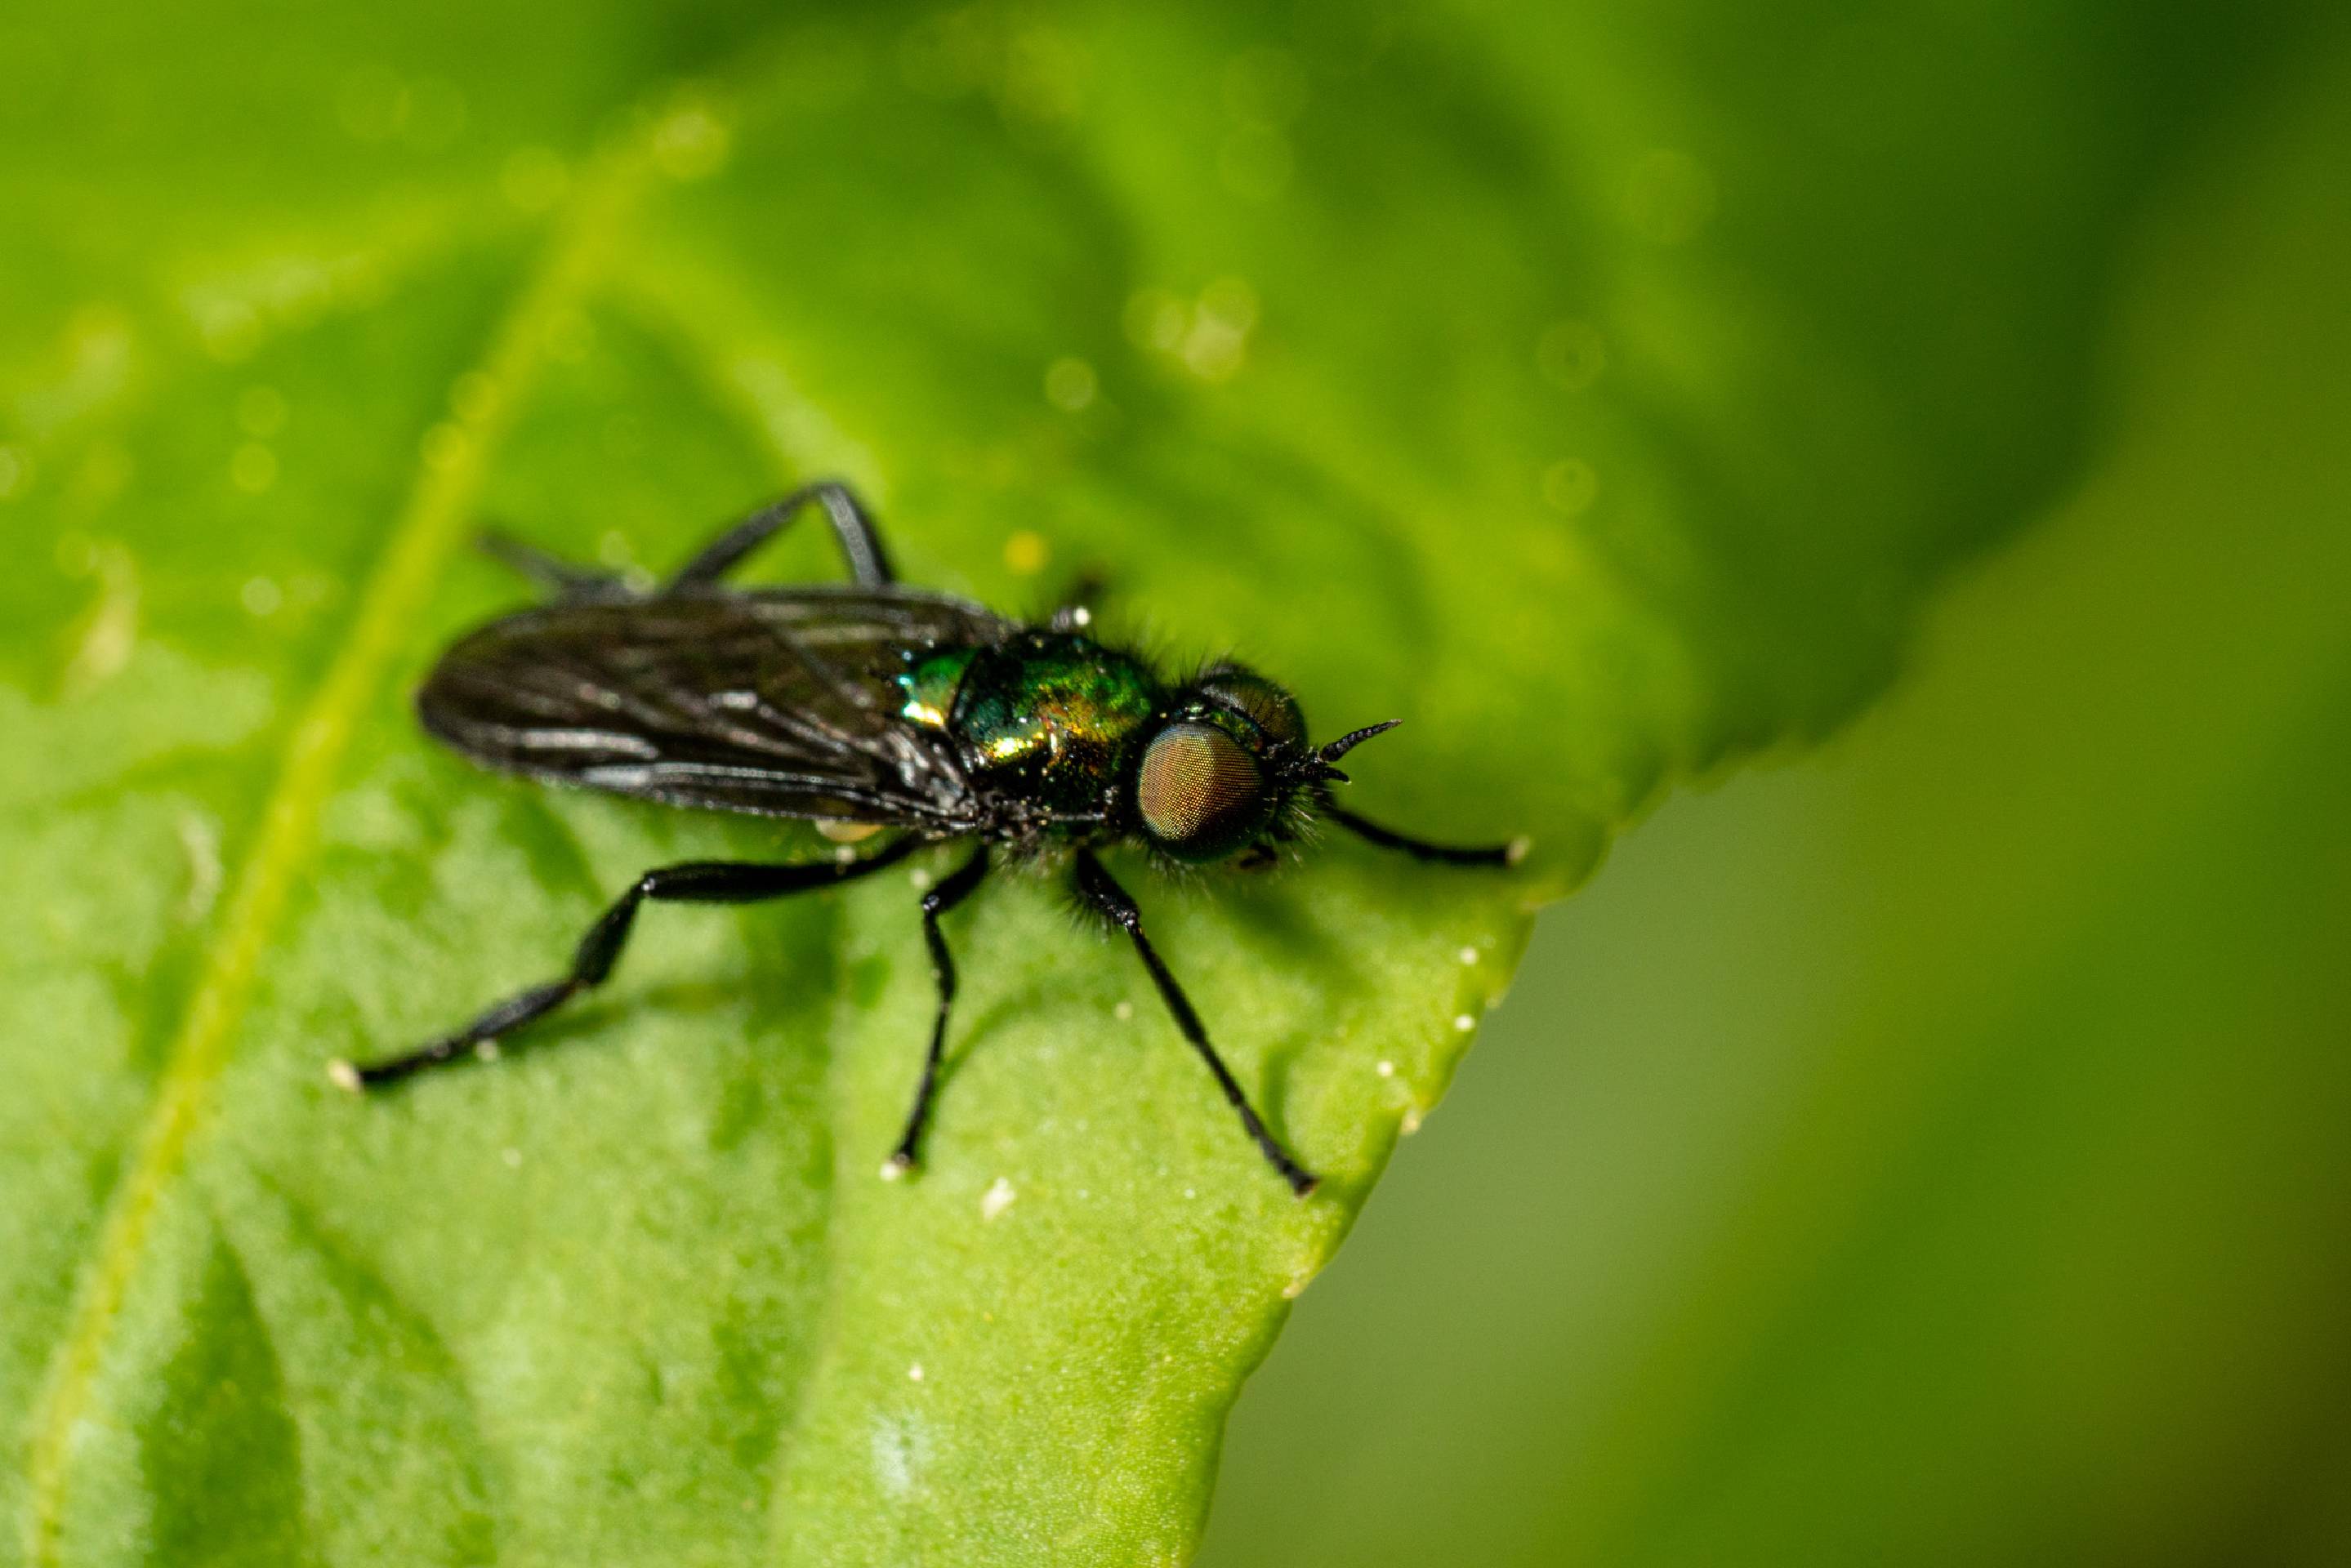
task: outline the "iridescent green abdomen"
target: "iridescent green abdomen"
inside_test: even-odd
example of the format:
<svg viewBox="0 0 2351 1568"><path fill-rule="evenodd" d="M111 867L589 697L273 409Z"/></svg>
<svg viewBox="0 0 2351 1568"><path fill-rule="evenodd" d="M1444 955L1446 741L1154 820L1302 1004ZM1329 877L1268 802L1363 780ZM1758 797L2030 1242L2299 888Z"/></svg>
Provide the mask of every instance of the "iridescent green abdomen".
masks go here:
<svg viewBox="0 0 2351 1568"><path fill-rule="evenodd" d="M1144 666L1079 636L1032 631L990 648L940 650L915 659L897 682L907 698L901 715L911 722L948 732L965 743L977 789L1017 801L1041 825L1087 837L1117 813L1121 780L1144 729L1162 706L1165 695Z"/></svg>

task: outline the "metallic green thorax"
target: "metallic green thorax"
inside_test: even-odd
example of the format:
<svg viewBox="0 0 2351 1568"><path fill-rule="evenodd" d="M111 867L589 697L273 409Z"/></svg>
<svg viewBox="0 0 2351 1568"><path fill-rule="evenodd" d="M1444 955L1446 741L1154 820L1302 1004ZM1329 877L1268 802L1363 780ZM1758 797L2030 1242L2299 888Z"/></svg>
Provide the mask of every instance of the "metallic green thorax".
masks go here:
<svg viewBox="0 0 2351 1568"><path fill-rule="evenodd" d="M900 715L907 722L925 730L943 732L948 729L957 694L967 672L979 650L970 646L928 653L914 659L896 680L905 698Z"/></svg>
<svg viewBox="0 0 2351 1568"><path fill-rule="evenodd" d="M921 656L897 680L907 699L901 715L912 723L952 732L969 750L977 787L1022 800L1048 829L1059 816L1080 819L1066 825L1082 836L1115 812L1130 753L1165 699L1158 684L1142 665L1080 636L1033 631L992 648L947 649Z"/></svg>

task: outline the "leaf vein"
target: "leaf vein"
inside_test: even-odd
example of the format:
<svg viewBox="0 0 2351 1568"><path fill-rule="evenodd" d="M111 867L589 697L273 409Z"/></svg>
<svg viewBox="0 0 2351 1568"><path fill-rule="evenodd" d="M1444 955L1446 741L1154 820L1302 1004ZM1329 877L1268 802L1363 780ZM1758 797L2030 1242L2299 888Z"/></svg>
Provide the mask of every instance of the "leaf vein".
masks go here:
<svg viewBox="0 0 2351 1568"><path fill-rule="evenodd" d="M603 156L580 188L494 328L478 368L493 390L458 427L463 441L435 444L439 460L420 466L384 551L364 586L351 631L287 741L256 837L162 1071L131 1165L116 1184L36 1413L31 1443L28 1562L39 1568L57 1563L67 1477L110 1333L131 1286L157 1209L204 1119L210 1088L226 1064L238 1022L315 841L319 821L357 725L399 657L442 567L461 539L492 452L510 429L553 327L590 287L651 166L651 130Z"/></svg>

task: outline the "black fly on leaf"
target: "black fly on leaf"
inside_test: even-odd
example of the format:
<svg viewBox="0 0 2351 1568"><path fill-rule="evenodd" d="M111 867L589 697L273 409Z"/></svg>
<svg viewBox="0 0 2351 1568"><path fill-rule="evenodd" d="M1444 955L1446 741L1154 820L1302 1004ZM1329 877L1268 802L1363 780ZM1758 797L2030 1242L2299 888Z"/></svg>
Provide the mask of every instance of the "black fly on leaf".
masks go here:
<svg viewBox="0 0 2351 1568"><path fill-rule="evenodd" d="M912 1168L929 1116L956 979L939 920L981 885L995 856L1065 861L1079 898L1127 934L1171 1015L1267 1159L1301 1198L1317 1183L1265 1127L1147 935L1139 908L1097 857L1122 842L1182 864L1265 858L1316 818L1426 860L1486 867L1513 864L1524 846L1465 848L1436 845L1371 823L1335 803L1341 757L1393 724L1376 724L1313 746L1298 704L1285 690L1242 666L1220 663L1186 683L1170 683L1143 659L1094 640L1082 606L1029 626L954 598L898 585L874 525L845 485L810 484L736 524L652 593L503 539L492 551L547 586L552 601L490 622L447 650L417 697L426 730L475 762L510 772L678 805L813 820L845 842L879 841L863 856L815 863L695 862L648 870L587 930L565 975L500 1002L457 1033L387 1061L330 1064L335 1082L356 1092L465 1058L606 980L644 902L746 903L841 885L889 867L936 840L970 840L970 857L922 897L921 916L938 990L938 1010L910 1115L884 1173ZM811 503L824 509L848 562L849 583L733 589L725 579L743 559Z"/></svg>

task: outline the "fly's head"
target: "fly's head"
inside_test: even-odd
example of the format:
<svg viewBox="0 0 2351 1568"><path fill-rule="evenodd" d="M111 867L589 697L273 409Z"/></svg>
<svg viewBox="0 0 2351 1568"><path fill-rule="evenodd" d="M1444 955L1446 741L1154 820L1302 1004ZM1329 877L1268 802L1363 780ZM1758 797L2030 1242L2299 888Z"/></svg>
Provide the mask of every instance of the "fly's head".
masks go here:
<svg viewBox="0 0 2351 1568"><path fill-rule="evenodd" d="M1164 722L1144 745L1133 784L1134 815L1149 846L1176 861L1201 865L1255 851L1259 857L1296 835L1308 805L1344 775L1335 765L1340 756L1393 723L1360 730L1318 749L1309 743L1303 713L1290 691L1243 666L1227 663L1212 667L1177 694Z"/></svg>

